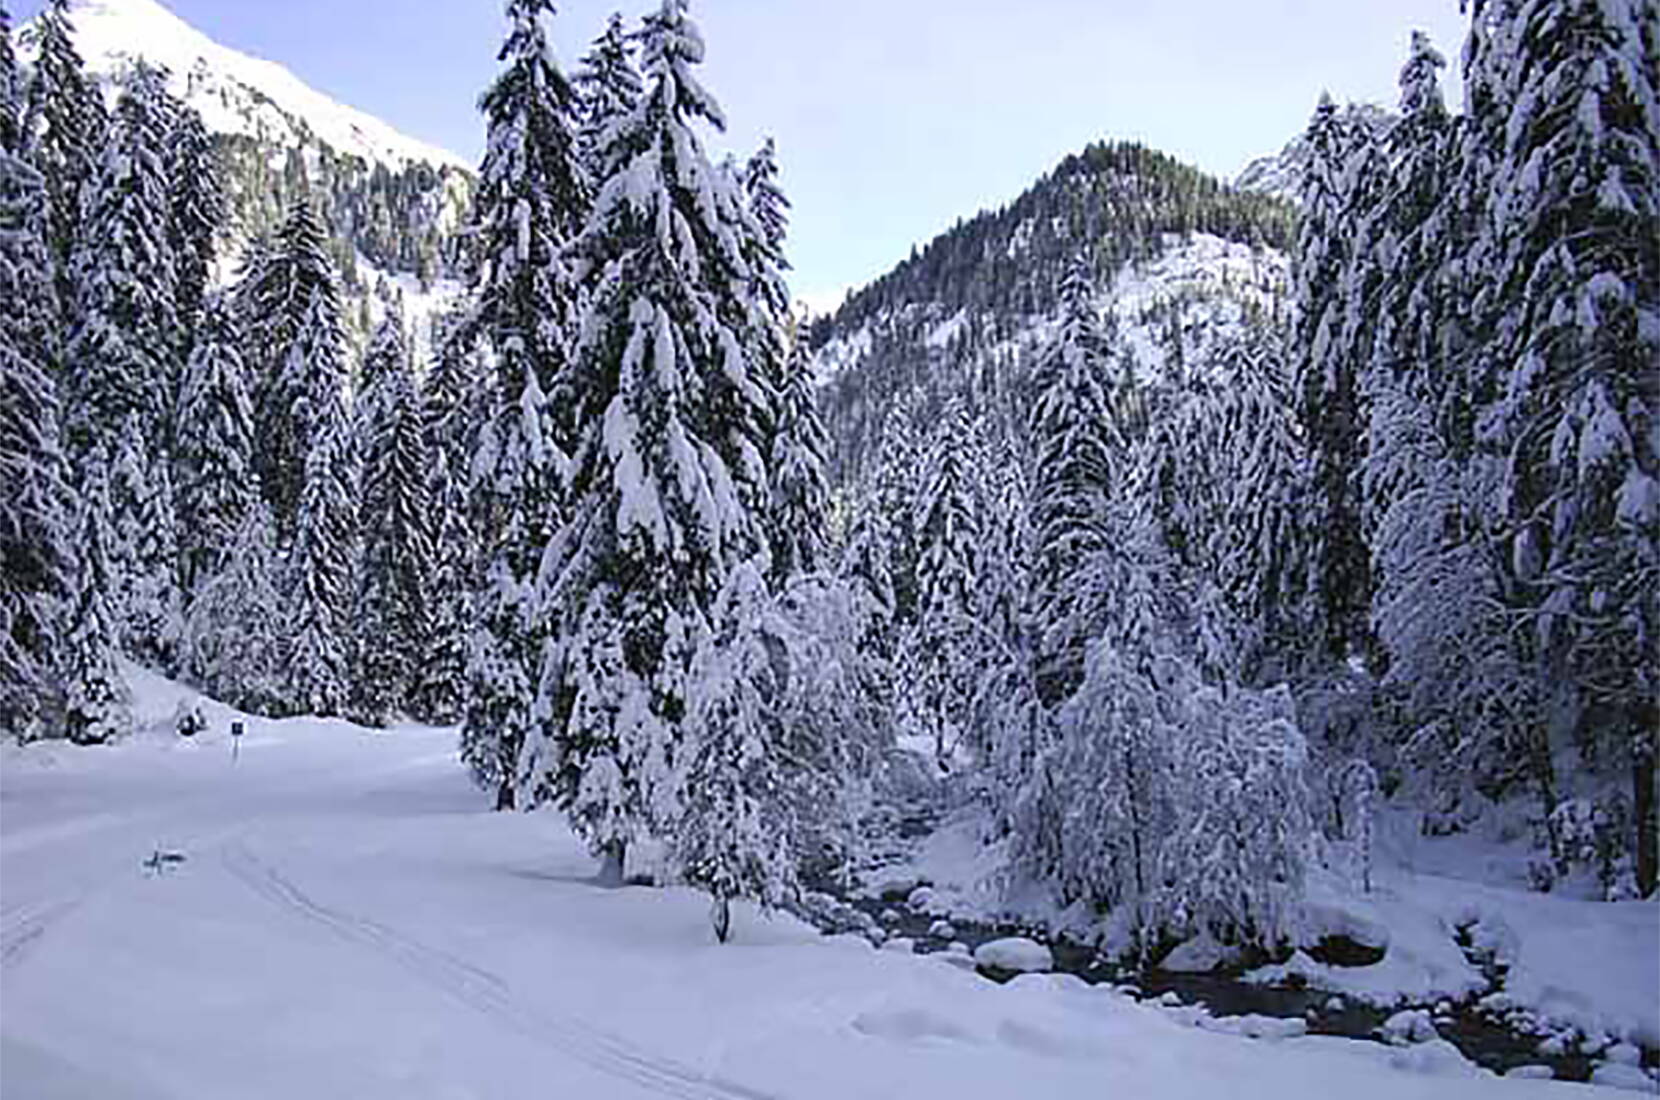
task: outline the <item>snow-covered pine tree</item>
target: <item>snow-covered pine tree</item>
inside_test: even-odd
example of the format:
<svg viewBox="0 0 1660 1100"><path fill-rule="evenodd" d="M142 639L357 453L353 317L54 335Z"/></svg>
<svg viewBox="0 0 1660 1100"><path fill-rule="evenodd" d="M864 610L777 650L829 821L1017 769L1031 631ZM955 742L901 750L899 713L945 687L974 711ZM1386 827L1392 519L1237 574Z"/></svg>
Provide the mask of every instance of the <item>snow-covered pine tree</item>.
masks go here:
<svg viewBox="0 0 1660 1100"><path fill-rule="evenodd" d="M795 867L789 842L792 829L783 820L783 782L778 770L779 705L787 685L779 682L775 643L763 629L768 595L762 564L744 563L734 570L711 612L714 633L701 639L689 676L686 761L680 782L682 810L673 830L672 854L686 881L707 891L713 899L712 922L717 939L724 944L730 931L730 901L750 897L766 906L780 906L795 889Z"/></svg>
<svg viewBox="0 0 1660 1100"><path fill-rule="evenodd" d="M1598 721L1571 723L1582 738L1603 730L1609 750L1632 755L1639 801L1635 846L1646 871L1645 894L1655 889L1656 863L1653 788L1658 683L1653 655L1660 628L1660 454L1655 453L1660 411L1653 366L1660 361L1660 39L1660 9L1653 0L1563 3L1522 0L1504 10L1514 49L1514 98L1494 193L1497 361L1508 366L1480 428L1486 446L1505 463L1496 519L1509 549L1508 601L1527 626L1511 633L1577 715L1600 711Z"/></svg>
<svg viewBox="0 0 1660 1100"><path fill-rule="evenodd" d="M36 21L38 55L27 93L24 129L29 156L45 181L46 199L45 237L53 259L58 299L66 303L75 299L70 263L82 236L81 190L95 174L104 140L106 120L103 103L74 45L68 0L51 0Z"/></svg>
<svg viewBox="0 0 1660 1100"><path fill-rule="evenodd" d="M323 227L303 189L291 204L282 226L268 247L251 249L236 296L239 315L236 320L246 339L245 360L253 381L251 396L260 430L255 437L255 468L273 516L280 546L290 541L312 446L313 429L306 415L309 384L305 373L310 356L296 353L303 340L315 348L329 347L337 368L344 341L338 283Z"/></svg>
<svg viewBox="0 0 1660 1100"><path fill-rule="evenodd" d="M420 670L430 644L430 608L428 588L433 556L427 479L430 475L422 429L421 407L408 354L403 345L401 313L391 309L377 333L365 365L368 387L360 396L359 429L363 438L363 472L359 518L363 547L355 623L363 644L359 646L354 705L360 721L379 726L397 711L409 712L415 702Z"/></svg>
<svg viewBox="0 0 1660 1100"><path fill-rule="evenodd" d="M432 538L432 564L428 587L430 627L428 652L421 664L417 709L428 720L446 723L459 721L465 697L467 633L471 593L477 586L476 570L478 555L471 519L468 467L480 416L489 404L481 384L488 380L468 342L463 317L449 316L437 322L435 336L436 353L422 388L423 439L429 457L428 500Z"/></svg>
<svg viewBox="0 0 1660 1100"><path fill-rule="evenodd" d="M253 467L253 426L246 371L232 319L222 303L210 300L203 309L182 388L174 457L183 587L194 595L200 581L221 571L234 546L243 539L244 522L261 497Z"/></svg>
<svg viewBox="0 0 1660 1100"><path fill-rule="evenodd" d="M17 81L4 14L0 9L0 300L9 304L0 313L0 478L8 488L0 497L0 729L19 738L44 732L48 700L55 692L60 607L67 601L74 565L67 541L72 518L66 468L59 441L60 414L56 381L57 315L50 253L46 243L43 180L24 157Z"/></svg>
<svg viewBox="0 0 1660 1100"><path fill-rule="evenodd" d="M1081 565L1104 547L1108 539L1108 503L1122 488L1126 446L1117 426L1110 389L1113 349L1110 321L1104 324L1096 308L1091 264L1081 259L1071 266L1061 288L1061 325L1035 368L1032 383L1036 397L1029 427L1034 457L1030 522L1034 548L1032 575L1034 628L1040 692L1047 704L1057 704L1071 693L1082 679L1086 647L1112 608L1083 603L1075 578Z"/></svg>
<svg viewBox="0 0 1660 1100"><path fill-rule="evenodd" d="M73 276L77 291L74 328L66 355L68 430L74 456L86 453L102 439L115 437L129 416L138 416L146 443L154 449L166 440L178 381L178 325L174 302L175 272L167 230L169 209L165 163L164 93L159 72L142 63L135 65L122 90L96 172L85 188L84 227L74 256Z"/></svg>
<svg viewBox="0 0 1660 1100"><path fill-rule="evenodd" d="M532 713L545 635L561 626L536 603L536 573L550 533L561 521L561 479L577 426L570 363L577 299L566 254L588 207L587 185L574 140L576 96L549 49L543 18L553 10L549 0L507 0L508 35L499 54L502 70L480 101L487 125L487 147L475 200L474 323L495 354L494 406L480 433L471 477L480 497L479 536L484 562L468 659L467 707L462 730L462 754L480 785L495 791L497 809L514 808L519 794L518 757L536 721Z"/></svg>
<svg viewBox="0 0 1660 1100"><path fill-rule="evenodd" d="M918 556L917 517L921 492L918 475L924 459L919 437L920 421L916 390L908 391L894 402L883 421L868 505L881 514L875 521L882 532L888 558L885 570L892 593L893 620L897 626L908 626L916 621L918 605Z"/></svg>
<svg viewBox="0 0 1660 1100"><path fill-rule="evenodd" d="M946 771L970 727L971 711L985 645L978 613L979 579L982 527L972 450L974 428L964 401L952 397L931 440L918 513L918 617L912 645L920 663L923 718L933 739L937 765Z"/></svg>
<svg viewBox="0 0 1660 1100"><path fill-rule="evenodd" d="M12 43L11 16L4 3L0 3L0 151L15 156L21 156L25 153L24 139L24 86L21 72Z"/></svg>
<svg viewBox="0 0 1660 1100"><path fill-rule="evenodd" d="M1389 451L1406 433L1393 432L1388 419L1401 402L1420 401L1442 410L1452 393L1440 335L1448 315L1443 270L1450 231L1446 207L1452 121L1444 106L1438 75L1446 63L1422 31L1413 32L1410 55L1400 74L1400 117L1388 134L1389 179L1376 216L1374 233L1385 278L1374 303L1376 336L1362 387L1368 410L1368 452L1363 487L1368 531L1375 529L1394 501L1419 473L1412 464L1396 461ZM1374 545L1372 563L1375 592L1390 583L1384 572L1387 566Z"/></svg>
<svg viewBox="0 0 1660 1100"><path fill-rule="evenodd" d="M213 138L207 131L199 112L189 105L175 102L167 148L167 172L169 183L169 239L174 258L177 284L175 306L183 339L179 354L188 359L197 332L202 329L204 303L215 253L215 239L226 217L226 204L220 167Z"/></svg>
<svg viewBox="0 0 1660 1100"><path fill-rule="evenodd" d="M116 739L131 730L130 695L117 663L118 645L116 619L107 597L114 585L107 551L112 527L106 456L94 453L84 465L75 537L79 563L64 627L59 671L63 682L66 736L78 744L102 744Z"/></svg>
<svg viewBox="0 0 1660 1100"><path fill-rule="evenodd" d="M180 659L186 674L212 696L245 711L275 715L289 710L284 655L284 602L278 580L280 570L267 507L254 495L231 537L214 559L212 569L199 576L186 619Z"/></svg>
<svg viewBox="0 0 1660 1100"><path fill-rule="evenodd" d="M109 487L112 518L108 555L113 585L109 594L122 649L137 661L170 671L182 625L181 595L178 584L178 541L172 485L166 460L146 444L143 421L133 413L124 422L109 462Z"/></svg>
<svg viewBox="0 0 1660 1100"><path fill-rule="evenodd" d="M1310 154L1302 182L1302 215L1294 270L1295 340L1294 386L1313 465L1309 502L1310 528L1316 535L1308 578L1318 631L1314 643L1329 659L1344 660L1366 636L1365 621L1369 603L1369 568L1355 488L1358 478L1361 431L1356 380L1341 352L1346 302L1342 292L1351 254L1351 227L1344 220L1349 199L1346 174L1352 139L1331 97L1323 93L1306 133Z"/></svg>
<svg viewBox="0 0 1660 1100"><path fill-rule="evenodd" d="M621 14L612 13L603 32L580 63L573 80L580 107L581 123L578 132L579 157L590 178L597 182L608 174L604 155L610 131L622 120L632 114L642 95L643 86L634 62L630 36L624 31Z"/></svg>
<svg viewBox="0 0 1660 1100"><path fill-rule="evenodd" d="M773 505L771 518L773 581L779 585L793 576L826 566L830 492L825 465L828 441L818 410L805 334L798 332L786 363L769 465L773 490Z"/></svg>
<svg viewBox="0 0 1660 1100"><path fill-rule="evenodd" d="M288 683L284 694L305 714L341 715L350 697L353 630L350 618L355 537L356 465L351 424L345 405L341 347L327 317L332 304L324 291L316 291L290 358L288 374L299 381L305 406L296 418L306 426L310 445L294 528L285 597Z"/></svg>
<svg viewBox="0 0 1660 1100"><path fill-rule="evenodd" d="M1277 682L1292 670L1279 661L1296 652L1303 622L1308 535L1303 511L1307 460L1278 333L1266 327L1251 326L1237 336L1224 339L1210 356L1226 453L1221 463L1223 510L1217 531L1212 532L1216 577L1241 628L1238 671L1246 681Z"/></svg>
<svg viewBox="0 0 1660 1100"><path fill-rule="evenodd" d="M696 747L686 744L690 662L699 637L709 630L709 611L733 570L765 549L763 506L767 490L763 435L769 397L748 356L752 276L742 246L748 214L729 176L708 163L695 122L724 125L720 109L691 74L705 47L681 0L667 0L647 19L642 37L647 93L635 113L614 131L607 161L612 167L579 245L592 297L574 384L573 420L584 428L573 461L571 521L550 546L541 579L549 616L562 629L544 667L540 705L549 718L546 735L528 746L526 778L538 798L550 798L566 809L576 829L604 859L603 877L620 876L628 842L676 820L670 762Z"/></svg>

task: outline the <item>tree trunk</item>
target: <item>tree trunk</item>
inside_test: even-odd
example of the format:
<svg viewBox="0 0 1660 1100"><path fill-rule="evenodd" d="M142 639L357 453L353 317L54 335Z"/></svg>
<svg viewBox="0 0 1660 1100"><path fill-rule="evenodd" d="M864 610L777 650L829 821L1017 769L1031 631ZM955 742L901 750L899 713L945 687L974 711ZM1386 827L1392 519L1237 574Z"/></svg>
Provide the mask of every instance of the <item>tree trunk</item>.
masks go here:
<svg viewBox="0 0 1660 1100"><path fill-rule="evenodd" d="M1637 887L1640 896L1647 898L1654 894L1660 869L1660 822L1657 818L1656 795L1656 752L1653 710L1645 707L1637 716L1636 739L1633 744L1634 822L1636 833L1635 855Z"/></svg>
<svg viewBox="0 0 1660 1100"><path fill-rule="evenodd" d="M728 939L730 928L730 915L729 900L721 894L714 897L711 908L711 917L712 925L719 943L725 944Z"/></svg>
<svg viewBox="0 0 1660 1100"><path fill-rule="evenodd" d="M614 840L605 843L601 849L601 866L597 880L601 886L615 888L623 885L626 853L626 841Z"/></svg>
<svg viewBox="0 0 1660 1100"><path fill-rule="evenodd" d="M514 810L516 806L516 799L514 787L510 779L504 778L498 788L495 810L500 811Z"/></svg>

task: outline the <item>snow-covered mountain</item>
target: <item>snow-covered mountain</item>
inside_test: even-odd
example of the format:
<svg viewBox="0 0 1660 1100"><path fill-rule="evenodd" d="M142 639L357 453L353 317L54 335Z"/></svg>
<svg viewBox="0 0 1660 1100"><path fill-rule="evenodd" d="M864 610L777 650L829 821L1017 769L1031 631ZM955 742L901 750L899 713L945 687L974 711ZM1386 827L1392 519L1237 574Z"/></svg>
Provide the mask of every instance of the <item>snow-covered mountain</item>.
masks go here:
<svg viewBox="0 0 1660 1100"><path fill-rule="evenodd" d="M1137 375L1150 380L1165 376L1167 358L1188 354L1252 316L1271 314L1284 300L1292 210L1277 197L1233 189L1161 153L1133 144L1100 144L1064 161L1008 206L962 222L870 285L852 293L834 315L815 320L809 329L838 471L855 476L878 436L889 407L909 390L935 394L965 387L981 392L1014 390L1053 332L1060 278L1081 253L1092 258L1102 311L1111 308Z"/></svg>
<svg viewBox="0 0 1660 1100"><path fill-rule="evenodd" d="M302 190L309 195L334 237L332 250L354 308L347 311L349 325L359 339L380 314L379 283L402 292L418 344L426 339L426 320L458 293L459 238L475 181L466 162L457 155L403 134L383 121L314 90L280 64L224 47L153 0L75 0L70 9L76 44L88 68L111 96L122 75L139 59L168 69L170 91L199 112L216 138L231 212L220 249L219 278L233 274L246 242L275 228L289 203ZM35 53L33 24L24 24L17 35L22 61L30 65Z"/></svg>
<svg viewBox="0 0 1660 1100"><path fill-rule="evenodd" d="M90 71L103 78L117 76L137 58L168 67L173 91L200 112L211 132L247 136L276 146L293 147L324 141L338 153L397 168L413 163L468 170L469 164L457 155L403 134L377 118L337 102L310 87L279 63L254 57L216 43L154 0L76 0L70 9L77 45ZM21 36L26 56L31 36L26 27Z"/></svg>

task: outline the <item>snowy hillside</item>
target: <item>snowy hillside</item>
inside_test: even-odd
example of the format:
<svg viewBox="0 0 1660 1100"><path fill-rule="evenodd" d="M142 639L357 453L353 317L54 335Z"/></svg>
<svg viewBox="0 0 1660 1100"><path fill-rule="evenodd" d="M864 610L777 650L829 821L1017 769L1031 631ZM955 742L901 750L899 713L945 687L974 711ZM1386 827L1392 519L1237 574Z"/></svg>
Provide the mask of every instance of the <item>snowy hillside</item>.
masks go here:
<svg viewBox="0 0 1660 1100"><path fill-rule="evenodd" d="M138 58L166 66L171 72L171 90L200 112L210 131L247 136L278 147L306 146L320 140L342 153L396 168L415 161L467 170L470 166L456 155L400 133L379 119L337 102L310 87L278 63L252 57L216 43L153 0L77 0L70 8L79 48L91 73L110 78ZM20 36L27 60L30 35L26 26Z"/></svg>
<svg viewBox="0 0 1660 1100"><path fill-rule="evenodd" d="M187 742L171 735L169 717L190 691L129 666L143 733L96 754L52 745L0 746L0 795L6 807L0 866L6 885L0 940L7 1012L0 1028L0 1092L8 1097L209 1098L538 1096L629 1097L758 1098L1097 1096L1106 1080L1123 1096L1424 1098L1557 1096L1551 1083L1497 1080L1435 1043L1400 1049L1279 1029L1254 1040L1195 1025L1196 1016L1059 975L1029 975L1002 987L954 965L949 957L874 950L860 937L824 937L789 916L765 921L745 906L732 945L711 942L702 895L683 889L596 889L587 853L556 816L487 813L455 757L453 730L410 727L371 732L337 720L266 720L207 703L208 731ZM247 724L235 758L226 732L232 718ZM182 857L155 870L143 864L159 851Z"/></svg>
<svg viewBox="0 0 1660 1100"><path fill-rule="evenodd" d="M1188 237L1166 236L1161 251L1148 259L1125 264L1098 292L1098 309L1111 312L1142 377L1154 378L1163 373L1167 351L1163 342L1168 310L1179 307L1187 335L1195 341L1211 339L1237 325L1248 311L1272 311L1284 297L1289 269L1289 256L1273 248L1258 249L1203 233ZM844 373L864 366L877 343L875 334L882 322L874 319L830 340L818 352L814 363L821 383L828 383ZM1046 344L1054 330L1054 318L1032 318L979 352L976 359L988 361L1033 355ZM922 341L928 349L943 352L968 329L969 317L965 310L927 325Z"/></svg>

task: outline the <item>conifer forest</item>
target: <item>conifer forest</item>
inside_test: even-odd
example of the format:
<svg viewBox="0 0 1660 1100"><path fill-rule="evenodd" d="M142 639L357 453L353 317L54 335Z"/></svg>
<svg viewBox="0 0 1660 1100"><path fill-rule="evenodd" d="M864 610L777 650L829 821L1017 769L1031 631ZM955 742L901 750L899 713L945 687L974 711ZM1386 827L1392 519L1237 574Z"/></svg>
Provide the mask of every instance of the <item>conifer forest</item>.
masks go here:
<svg viewBox="0 0 1660 1100"><path fill-rule="evenodd" d="M1553 1076L1660 1092L1660 8L1654 0L1466 0L1462 43L1406 32L1394 103L1344 104L1310 87L1306 129L1230 182L1141 143L1101 138L1051 167L1014 201L968 216L826 312L792 293L790 148L733 151L688 0L588 27L543 0L477 6L500 31L477 165L354 153L317 120L284 113L294 132L220 122L232 98L137 48L105 64L80 30L96 18L174 19L153 0L48 0L26 24L0 13L0 852L7 1096L528 1096L568 1062L570 1096L1091 1095L1110 1079L1142 1096L1295 1095L1485 1095ZM400 966L468 1022L432 1025L490 1064L463 1090L456 1065L347 1058L294 1022L242 1043L296 1061L257 1088L250 1064L122 1062L126 1031L85 1017L125 958L67 950L135 927L166 941L221 878L245 906L288 907L283 934ZM1125 1045L1219 1042L1150 1068L1110 1068ZM149 988L186 1027L190 951ZM279 95L223 77L249 112L293 111ZM296 970L335 966L248 932ZM822 990L780 1008L790 973ZM960 962L901 971L892 951ZM845 1021L804 1023L864 995ZM1144 1028L1175 1015L1194 1037ZM1377 1053L1338 1056L1317 1035ZM190 934L211 957L217 923Z"/></svg>

